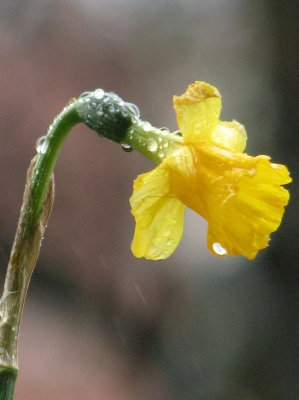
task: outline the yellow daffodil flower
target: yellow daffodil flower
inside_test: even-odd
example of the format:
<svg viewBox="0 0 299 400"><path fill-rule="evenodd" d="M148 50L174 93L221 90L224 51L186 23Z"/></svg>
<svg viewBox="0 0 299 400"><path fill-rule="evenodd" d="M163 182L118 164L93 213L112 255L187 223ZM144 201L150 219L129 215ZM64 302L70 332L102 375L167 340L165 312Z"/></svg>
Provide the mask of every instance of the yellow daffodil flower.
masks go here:
<svg viewBox="0 0 299 400"><path fill-rule="evenodd" d="M246 133L244 127L235 121L231 122L219 121L221 98L217 89L203 82L196 82L189 86L185 94L179 97L174 96L174 107L177 114L177 121L183 139L157 163L159 165L152 171L139 176L134 183L134 191L130 201L132 212L136 220L136 227L132 247L135 257L145 257L153 260L164 259L171 255L180 241L183 231L185 205L206 219L208 224L207 243L209 250L216 256L233 255L242 255L250 259L254 259L258 251L267 246L270 233L276 231L280 224L284 209L289 199L289 192L281 186L291 182L287 168L282 165L270 163L269 157L263 155L252 157L244 153L246 142Z"/></svg>

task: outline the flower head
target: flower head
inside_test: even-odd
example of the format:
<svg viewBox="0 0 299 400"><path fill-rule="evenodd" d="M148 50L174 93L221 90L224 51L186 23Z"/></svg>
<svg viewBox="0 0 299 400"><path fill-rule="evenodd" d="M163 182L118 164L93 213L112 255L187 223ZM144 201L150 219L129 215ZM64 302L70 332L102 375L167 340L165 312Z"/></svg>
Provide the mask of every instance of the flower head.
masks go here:
<svg viewBox="0 0 299 400"><path fill-rule="evenodd" d="M232 255L242 255L250 259L254 258L259 250L267 246L270 234L279 227L283 213L289 199L289 192L281 186L291 182L287 168L282 165L270 163L268 156L251 157L243 152L246 145L246 133L244 127L235 121L231 122L219 121L221 98L217 89L203 82L197 82L189 86L185 94L179 97L174 96L174 107L177 114L177 122L182 135L182 141L169 151L153 171L140 175L134 183L134 191L130 201L132 212L136 220L136 227L132 247L135 257L145 257L151 259L165 259L177 248L183 232L185 205L206 219L208 224L207 243L209 250L217 256Z"/></svg>

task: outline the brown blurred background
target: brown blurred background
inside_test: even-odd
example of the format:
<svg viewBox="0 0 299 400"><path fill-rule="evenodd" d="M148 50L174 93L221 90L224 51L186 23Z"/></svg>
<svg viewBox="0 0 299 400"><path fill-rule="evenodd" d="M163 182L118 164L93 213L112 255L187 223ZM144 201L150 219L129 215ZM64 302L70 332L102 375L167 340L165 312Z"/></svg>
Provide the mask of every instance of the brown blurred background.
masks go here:
<svg viewBox="0 0 299 400"><path fill-rule="evenodd" d="M138 105L142 118L157 126L177 127L171 97L182 94L188 85L196 80L204 80L218 87L223 97L222 120L236 119L246 126L249 138L247 152L253 155L263 153L271 155L274 161L287 164L294 179L291 189L292 198L280 230L272 236L271 245L252 262L239 258L216 259L209 254L205 244L206 223L190 211L186 212L186 225L183 240L174 254L169 260L156 262L134 259L129 249L135 227L128 200L132 192L132 183L137 175L154 167L138 153L124 153L120 147L103 139L83 126L77 126L68 137L55 170L56 198L40 256L30 287L21 328L19 373L16 400L82 400L165 400L292 400L299 398L298 265L298 191L296 184L299 168L297 158L299 128L297 108L299 88L299 8L296 0L152 0L97 0L1 0L0 7L0 151L1 156L0 243L1 280L3 281L19 214L27 167L35 152L34 144L71 97L76 97L82 92L100 87Z"/></svg>

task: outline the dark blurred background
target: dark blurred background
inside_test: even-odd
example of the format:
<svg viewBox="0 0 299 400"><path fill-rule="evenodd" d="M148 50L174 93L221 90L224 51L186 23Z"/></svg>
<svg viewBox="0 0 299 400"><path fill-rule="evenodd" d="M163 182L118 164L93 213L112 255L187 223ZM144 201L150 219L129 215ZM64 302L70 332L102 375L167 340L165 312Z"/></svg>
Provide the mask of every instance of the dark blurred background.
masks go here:
<svg viewBox="0 0 299 400"><path fill-rule="evenodd" d="M162 400L293 400L299 398L298 265L298 155L299 35L299 6L296 0L138 0L46 0L2 0L0 4L0 183L2 190L0 201L0 247L1 281L3 281L20 209L27 167L35 152L35 141L46 132L49 124L70 98L97 87L116 92L126 101L137 103L142 118L155 125L177 129L171 96L182 94L188 85L196 80L203 80L217 86L223 97L222 120L235 119L246 126L249 138L247 150L248 154L270 154L275 162L287 164L295 181L290 185L291 200L280 230L272 236L270 246L251 262L241 258L218 259L210 255L205 245L206 223L198 216L187 210L184 236L179 248L169 260L154 262L135 259L129 249L135 227L128 200L132 192L132 183L138 174L150 170L154 166L139 154L123 152L120 147L103 139L83 126L77 126L67 139L55 170L56 194L54 206L28 296L21 328L19 372L16 399Z"/></svg>

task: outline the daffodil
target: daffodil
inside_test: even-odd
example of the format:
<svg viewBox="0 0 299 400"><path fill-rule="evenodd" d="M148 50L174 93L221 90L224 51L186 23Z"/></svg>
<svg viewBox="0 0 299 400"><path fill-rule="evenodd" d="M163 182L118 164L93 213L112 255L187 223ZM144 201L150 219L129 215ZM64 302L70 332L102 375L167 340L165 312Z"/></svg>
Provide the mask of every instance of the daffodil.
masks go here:
<svg viewBox="0 0 299 400"><path fill-rule="evenodd" d="M235 121L231 122L223 122L219 120L221 105L221 98L217 89L203 82L196 82L189 86L185 94L179 97L174 96L174 106L181 135L171 135L178 138L164 143L164 149L161 143L164 139L162 134L158 134L146 148L152 159L157 165L153 171L141 175L135 180L133 193L130 202L136 222L136 227L132 245L133 254L137 257L145 257L153 260L164 259L171 255L178 245L182 236L184 224L184 210L186 205L207 220L207 247L216 256L233 255L241 255L253 260L260 249L267 247L270 234L279 227L283 213L289 199L289 192L281 186L291 182L287 168L282 165L270 163L270 157L262 155L253 158L243 152L246 145L246 133L244 127Z"/></svg>

